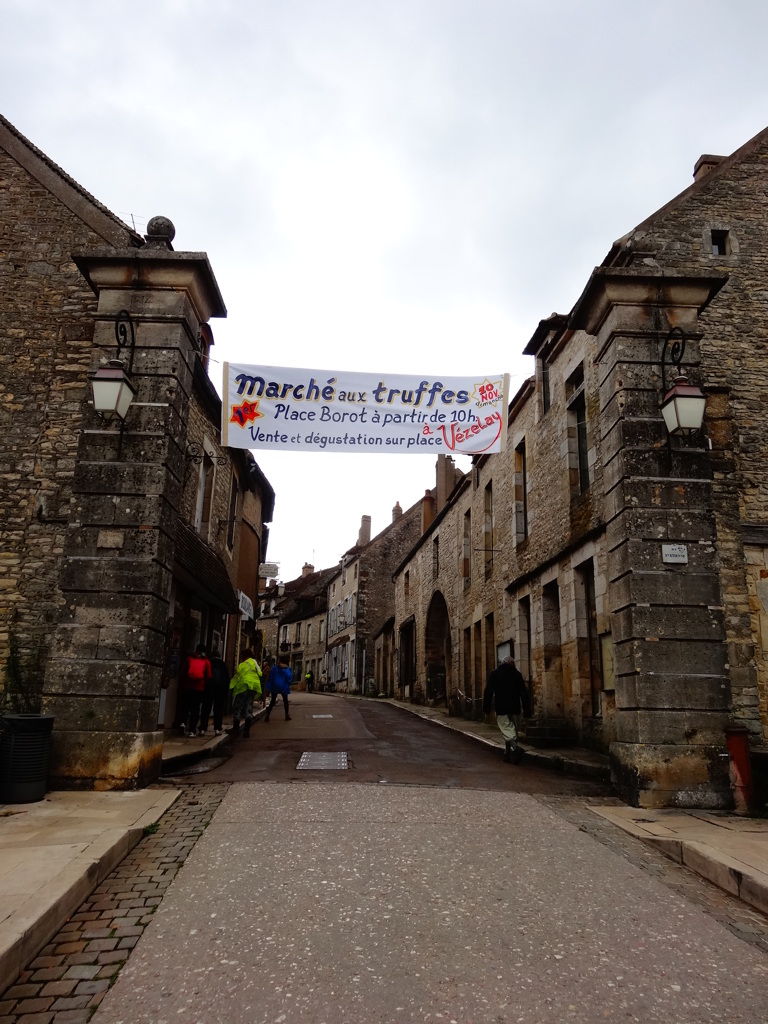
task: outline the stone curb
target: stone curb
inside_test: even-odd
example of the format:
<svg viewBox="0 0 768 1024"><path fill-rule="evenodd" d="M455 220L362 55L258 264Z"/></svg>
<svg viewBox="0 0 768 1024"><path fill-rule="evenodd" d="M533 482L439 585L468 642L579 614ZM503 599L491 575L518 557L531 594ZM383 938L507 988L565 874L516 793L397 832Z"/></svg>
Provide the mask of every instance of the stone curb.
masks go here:
<svg viewBox="0 0 768 1024"><path fill-rule="evenodd" d="M225 731L220 736L212 738L204 747L196 748L184 753L162 759L161 777L173 775L174 771L198 762L214 755L225 745L231 741L231 736ZM254 715L254 721L262 717L267 709L261 706Z"/></svg>
<svg viewBox="0 0 768 1024"><path fill-rule="evenodd" d="M22 910L11 916L0 939L0 993L8 988L68 919L137 844L143 836L145 827L153 823L169 809L179 796L179 790L158 791L158 798L154 806L130 827L109 829L103 833L49 882L25 902Z"/></svg>
<svg viewBox="0 0 768 1024"><path fill-rule="evenodd" d="M698 840L680 839L669 836L655 836L636 826L630 821L618 821L614 816L605 813L599 808L591 807L592 811L641 841L657 850L669 859L688 868L714 885L764 914L768 914L768 875L748 866L733 857Z"/></svg>

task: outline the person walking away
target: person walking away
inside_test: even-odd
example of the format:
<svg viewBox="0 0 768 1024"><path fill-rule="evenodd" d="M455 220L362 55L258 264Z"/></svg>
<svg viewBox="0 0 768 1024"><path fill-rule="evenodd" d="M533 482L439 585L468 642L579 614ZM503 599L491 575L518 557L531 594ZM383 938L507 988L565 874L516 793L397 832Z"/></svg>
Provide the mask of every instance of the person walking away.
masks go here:
<svg viewBox="0 0 768 1024"><path fill-rule="evenodd" d="M230 684L230 689L233 694L233 705L232 710L233 718L232 735L237 736L240 730L240 720L242 716L244 722L243 737L247 738L250 734L253 717L253 708L254 698L261 696L261 670L250 649L246 649L242 654L240 662Z"/></svg>
<svg viewBox="0 0 768 1024"><path fill-rule="evenodd" d="M293 680L292 672L288 665L288 658L281 656L277 667L272 667L269 677L270 702L265 715L265 722L269 722L271 712L277 701L278 695L282 696L286 721L291 720L289 712L289 703L290 685Z"/></svg>
<svg viewBox="0 0 768 1024"><path fill-rule="evenodd" d="M263 667L262 682L262 699L261 697L262 706L266 706L269 689L269 677L274 665L275 661L273 657L266 658Z"/></svg>
<svg viewBox="0 0 768 1024"><path fill-rule="evenodd" d="M489 716L493 707L495 706L497 724L505 741L504 761L519 764L523 756L524 752L517 742L517 731L514 719L522 710L527 718L531 713L530 697L524 679L516 667L512 657L506 657L500 665L489 674L483 698L483 711L485 716Z"/></svg>
<svg viewBox="0 0 768 1024"><path fill-rule="evenodd" d="M182 735L203 735L203 725L201 711L206 683L211 677L211 665L209 660L206 656L204 646L199 645L193 654L188 657L185 667L183 692L184 704L180 728Z"/></svg>
<svg viewBox="0 0 768 1024"><path fill-rule="evenodd" d="M221 650L217 650L214 656L210 659L211 667L211 678L205 684L203 697L201 726L203 733L207 732L209 718L212 710L213 715L214 735L221 735L223 730L223 714L230 683L230 674L227 666L221 656Z"/></svg>
<svg viewBox="0 0 768 1024"><path fill-rule="evenodd" d="M307 692L313 692L314 686L314 673L309 669L305 675L305 679Z"/></svg>

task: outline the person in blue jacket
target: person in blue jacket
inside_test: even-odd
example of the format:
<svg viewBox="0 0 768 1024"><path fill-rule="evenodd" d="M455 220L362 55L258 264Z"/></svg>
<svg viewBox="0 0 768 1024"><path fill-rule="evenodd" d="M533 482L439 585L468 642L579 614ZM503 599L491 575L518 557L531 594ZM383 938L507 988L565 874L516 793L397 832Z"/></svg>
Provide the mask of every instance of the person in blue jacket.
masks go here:
<svg viewBox="0 0 768 1024"><path fill-rule="evenodd" d="M290 721L289 704L290 685L293 679L292 671L288 665L288 656L279 656L278 665L271 668L267 684L270 694L270 702L265 715L264 722L268 723L271 712L277 701L278 695L282 696L286 721Z"/></svg>

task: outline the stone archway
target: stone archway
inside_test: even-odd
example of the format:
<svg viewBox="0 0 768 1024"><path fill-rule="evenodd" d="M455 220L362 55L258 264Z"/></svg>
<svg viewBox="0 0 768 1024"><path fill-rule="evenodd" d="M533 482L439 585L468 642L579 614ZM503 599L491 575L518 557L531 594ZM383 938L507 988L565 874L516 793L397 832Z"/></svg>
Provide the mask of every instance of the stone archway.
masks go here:
<svg viewBox="0 0 768 1024"><path fill-rule="evenodd" d="M428 703L440 703L447 702L447 695L451 692L452 676L452 648L449 616L445 599L441 592L436 591L431 600L427 614L425 633L425 656L427 673L426 698Z"/></svg>

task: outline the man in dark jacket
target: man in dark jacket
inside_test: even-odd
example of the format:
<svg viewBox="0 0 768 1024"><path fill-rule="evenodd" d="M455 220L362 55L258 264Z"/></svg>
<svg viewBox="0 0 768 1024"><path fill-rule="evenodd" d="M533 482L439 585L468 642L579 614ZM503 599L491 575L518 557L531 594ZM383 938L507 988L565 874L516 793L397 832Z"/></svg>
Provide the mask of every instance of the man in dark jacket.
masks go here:
<svg viewBox="0 0 768 1024"><path fill-rule="evenodd" d="M483 705L484 715L488 716L495 705L497 724L505 740L505 748L504 761L519 764L524 752L517 742L517 732L513 716L518 715L523 712L527 718L531 713L530 697L524 679L515 666L514 659L507 656L498 667L489 674L484 694Z"/></svg>

